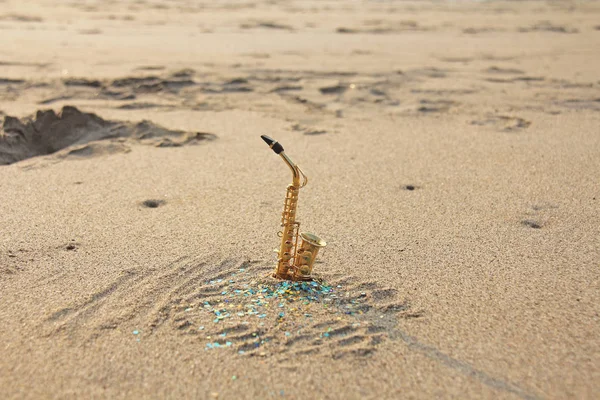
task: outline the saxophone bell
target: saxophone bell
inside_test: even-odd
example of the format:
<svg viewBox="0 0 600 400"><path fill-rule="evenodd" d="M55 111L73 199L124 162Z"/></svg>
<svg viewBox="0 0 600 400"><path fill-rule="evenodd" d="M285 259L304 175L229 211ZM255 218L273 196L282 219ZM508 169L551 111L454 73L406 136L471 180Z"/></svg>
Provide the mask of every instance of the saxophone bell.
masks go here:
<svg viewBox="0 0 600 400"><path fill-rule="evenodd" d="M312 233L306 232L300 233L301 242L300 246L296 253L294 266L292 270L293 280L312 280L311 273L312 275L313 266L317 256L319 249L326 246L326 242L318 236Z"/></svg>

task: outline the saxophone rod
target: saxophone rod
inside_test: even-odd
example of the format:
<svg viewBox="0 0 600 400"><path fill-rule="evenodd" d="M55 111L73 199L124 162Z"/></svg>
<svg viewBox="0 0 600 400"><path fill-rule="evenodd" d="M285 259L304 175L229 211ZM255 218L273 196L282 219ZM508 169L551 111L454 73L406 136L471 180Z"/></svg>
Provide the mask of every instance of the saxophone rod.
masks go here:
<svg viewBox="0 0 600 400"><path fill-rule="evenodd" d="M298 187L304 187L308 181L308 179L296 164L285 154L283 146L278 142L272 138L266 135L261 135L261 137L273 151L281 157L288 166L292 172L293 176L293 186ZM300 176L304 177L302 185L300 185Z"/></svg>

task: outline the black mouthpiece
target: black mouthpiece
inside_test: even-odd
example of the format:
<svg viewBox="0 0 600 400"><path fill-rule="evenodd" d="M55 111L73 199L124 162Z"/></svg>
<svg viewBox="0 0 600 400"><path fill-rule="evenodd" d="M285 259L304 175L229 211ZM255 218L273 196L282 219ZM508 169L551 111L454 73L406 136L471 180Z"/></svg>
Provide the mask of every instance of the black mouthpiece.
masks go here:
<svg viewBox="0 0 600 400"><path fill-rule="evenodd" d="M264 135L261 135L261 137L277 155L284 151L283 146L273 139L268 136Z"/></svg>

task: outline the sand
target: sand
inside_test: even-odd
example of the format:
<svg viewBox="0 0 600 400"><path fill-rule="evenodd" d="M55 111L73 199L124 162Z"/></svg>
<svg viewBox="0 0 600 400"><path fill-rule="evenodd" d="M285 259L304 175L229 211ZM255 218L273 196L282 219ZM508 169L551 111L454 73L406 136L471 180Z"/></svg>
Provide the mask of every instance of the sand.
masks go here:
<svg viewBox="0 0 600 400"><path fill-rule="evenodd" d="M273 398L356 399L449 398L594 399L600 395L600 18L600 5L595 2L441 2L361 1L219 2L167 1L73 2L0 0L0 295L0 398ZM279 284L270 277L286 185L292 180L288 168L259 138L263 133L278 139L310 179L300 193L298 216L302 230L313 231L327 241L314 269L326 286L317 286L315 298L299 300L299 293L272 296Z"/></svg>

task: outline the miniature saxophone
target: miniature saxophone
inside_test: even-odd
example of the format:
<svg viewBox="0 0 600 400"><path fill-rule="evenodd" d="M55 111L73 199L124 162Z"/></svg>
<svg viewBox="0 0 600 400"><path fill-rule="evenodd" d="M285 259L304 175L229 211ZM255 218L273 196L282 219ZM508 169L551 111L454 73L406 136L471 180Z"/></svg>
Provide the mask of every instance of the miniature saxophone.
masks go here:
<svg viewBox="0 0 600 400"><path fill-rule="evenodd" d="M312 279L311 275L315 259L320 248L326 246L326 242L314 234L306 232L299 233L299 223L296 219L296 213L299 190L307 184L308 179L301 170L285 153L280 143L265 135L260 136L275 153L281 156L292 172L292 182L287 188L281 223L282 228L281 235L281 243L278 252L278 263L274 274L276 278L296 281L301 280L305 281Z"/></svg>

